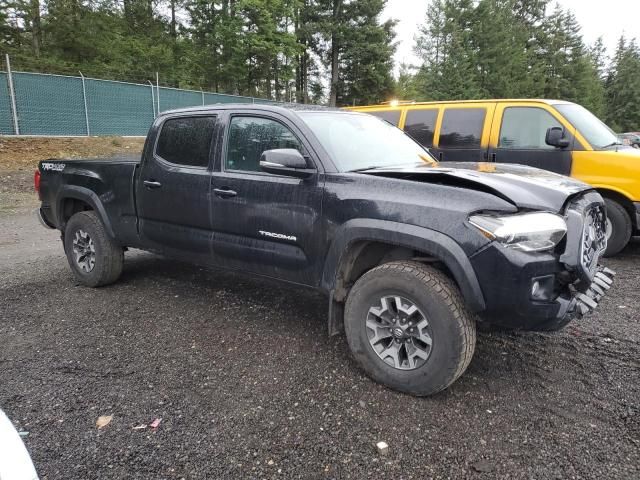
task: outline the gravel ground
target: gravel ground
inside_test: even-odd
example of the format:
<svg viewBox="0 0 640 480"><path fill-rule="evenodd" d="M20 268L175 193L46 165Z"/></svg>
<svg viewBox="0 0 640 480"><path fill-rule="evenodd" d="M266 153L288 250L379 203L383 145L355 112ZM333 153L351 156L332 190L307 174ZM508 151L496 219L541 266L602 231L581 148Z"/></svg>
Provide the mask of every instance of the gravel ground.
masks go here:
<svg viewBox="0 0 640 480"><path fill-rule="evenodd" d="M139 252L129 252L121 282L98 290L78 286L71 277L57 233L44 229L25 210L0 214L0 405L19 429L30 433L24 438L42 479L146 478L364 478L375 475L384 478L597 478L638 479L640 475L640 334L639 330L640 246L638 239L608 265L618 271L616 286L595 314L557 334L505 333L480 334L474 359L465 375L447 391L430 398L415 398L386 389L365 377L352 361L343 338L326 337L326 300L313 293L215 271L209 271ZM379 440L391 445L387 456L380 456L374 447ZM112 421L102 429L95 428L98 416L113 415ZM159 428L134 429L161 417Z"/></svg>

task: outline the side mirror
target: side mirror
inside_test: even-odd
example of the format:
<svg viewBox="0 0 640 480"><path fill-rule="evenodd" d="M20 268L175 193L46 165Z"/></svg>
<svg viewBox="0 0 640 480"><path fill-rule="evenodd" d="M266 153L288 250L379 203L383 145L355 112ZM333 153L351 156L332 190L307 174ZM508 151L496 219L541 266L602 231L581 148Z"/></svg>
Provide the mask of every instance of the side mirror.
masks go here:
<svg viewBox="0 0 640 480"><path fill-rule="evenodd" d="M547 129L545 139L545 144L558 148L565 148L569 146L570 142L564 135L564 129L560 127L552 127Z"/></svg>
<svg viewBox="0 0 640 480"><path fill-rule="evenodd" d="M316 169L308 167L306 160L298 150L294 149L275 149L262 152L260 159L260 166L262 171L269 173L303 179L311 177L316 173Z"/></svg>

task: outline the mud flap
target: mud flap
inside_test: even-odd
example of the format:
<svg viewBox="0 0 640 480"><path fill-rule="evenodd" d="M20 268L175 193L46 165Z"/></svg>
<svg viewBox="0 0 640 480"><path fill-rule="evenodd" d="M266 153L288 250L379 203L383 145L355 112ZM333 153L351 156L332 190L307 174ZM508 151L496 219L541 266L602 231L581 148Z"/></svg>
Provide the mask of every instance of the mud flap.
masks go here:
<svg viewBox="0 0 640 480"><path fill-rule="evenodd" d="M329 297L328 322L328 332L329 336L335 336L340 334L344 332L344 303L341 303L334 300L334 290L331 290Z"/></svg>

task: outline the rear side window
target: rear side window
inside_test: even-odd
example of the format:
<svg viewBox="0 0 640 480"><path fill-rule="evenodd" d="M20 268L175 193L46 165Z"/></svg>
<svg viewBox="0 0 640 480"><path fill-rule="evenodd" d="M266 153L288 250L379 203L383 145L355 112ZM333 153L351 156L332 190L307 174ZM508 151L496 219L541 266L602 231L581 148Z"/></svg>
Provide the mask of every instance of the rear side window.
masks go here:
<svg viewBox="0 0 640 480"><path fill-rule="evenodd" d="M438 109L430 109L428 110L408 110L407 112L404 129L408 135L425 147L432 147L435 127L438 114Z"/></svg>
<svg viewBox="0 0 640 480"><path fill-rule="evenodd" d="M215 121L215 117L185 117L169 119L163 123L156 147L156 155L169 162L180 165L200 167L206 167L209 162L209 156Z"/></svg>
<svg viewBox="0 0 640 480"><path fill-rule="evenodd" d="M441 130L440 129L439 147L443 148L464 149L468 149L479 148L481 144L481 139L486 113L486 109L482 108L459 108L457 109L446 109L444 113Z"/></svg>
<svg viewBox="0 0 640 480"><path fill-rule="evenodd" d="M401 114L401 110L383 110L385 111L380 111L364 112L375 116L395 126L398 126Z"/></svg>

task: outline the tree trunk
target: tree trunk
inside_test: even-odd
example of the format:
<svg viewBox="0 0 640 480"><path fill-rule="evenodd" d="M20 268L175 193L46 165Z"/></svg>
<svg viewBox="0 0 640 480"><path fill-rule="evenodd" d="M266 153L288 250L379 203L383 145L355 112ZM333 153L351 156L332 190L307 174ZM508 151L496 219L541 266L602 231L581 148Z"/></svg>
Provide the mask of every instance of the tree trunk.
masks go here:
<svg viewBox="0 0 640 480"><path fill-rule="evenodd" d="M40 0L31 0L31 12L32 20L31 18L32 32L32 45L35 57L39 57L42 37L41 23L40 6Z"/></svg>
<svg viewBox="0 0 640 480"><path fill-rule="evenodd" d="M331 76L330 91L329 106L335 107L337 103L337 91L339 80L339 53L340 48L339 43L339 33L338 28L342 7L342 0L334 0L333 5L333 18L331 40Z"/></svg>
<svg viewBox="0 0 640 480"><path fill-rule="evenodd" d="M172 41L172 52L173 74L173 86L178 88L179 84L177 76L178 68L177 35L176 12L176 0L171 0L170 3L171 15L171 19L170 30Z"/></svg>

